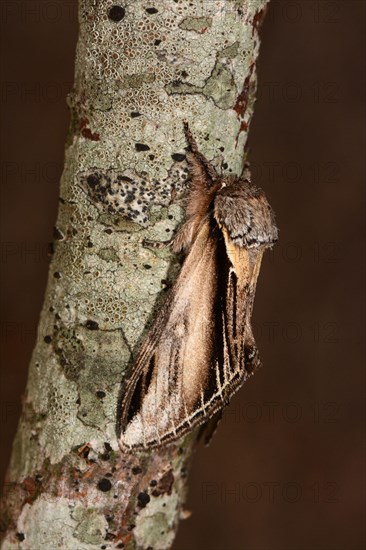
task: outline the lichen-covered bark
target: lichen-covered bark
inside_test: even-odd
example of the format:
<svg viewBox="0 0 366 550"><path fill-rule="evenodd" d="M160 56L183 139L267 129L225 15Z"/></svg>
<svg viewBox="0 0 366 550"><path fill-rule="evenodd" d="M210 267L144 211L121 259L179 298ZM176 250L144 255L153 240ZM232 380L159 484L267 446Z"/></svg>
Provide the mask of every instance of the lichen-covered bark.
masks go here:
<svg viewBox="0 0 366 550"><path fill-rule="evenodd" d="M122 455L118 448L115 432L117 399L120 385L130 359L180 266L169 248L150 246L149 241L168 242L184 216L182 198L188 183L182 120L187 119L203 153L222 171L241 174L248 127L253 108L255 88L255 62L258 51L258 26L268 0L195 0L161 0L157 3L129 0L113 5L107 0L80 0L80 34L77 51L74 89L69 98L72 118L61 185L59 216L55 228L54 253L19 426L5 488L3 549L65 548L69 549L116 548L166 549L171 546L184 503L187 470L197 434L192 434L179 444L141 455Z"/></svg>

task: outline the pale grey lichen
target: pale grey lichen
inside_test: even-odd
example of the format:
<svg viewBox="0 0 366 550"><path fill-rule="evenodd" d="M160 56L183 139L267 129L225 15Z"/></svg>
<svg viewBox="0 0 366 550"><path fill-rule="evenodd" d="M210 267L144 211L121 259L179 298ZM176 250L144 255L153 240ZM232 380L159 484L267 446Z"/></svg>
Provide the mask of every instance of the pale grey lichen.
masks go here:
<svg viewBox="0 0 366 550"><path fill-rule="evenodd" d="M138 546L141 550L145 550L150 547L156 550L165 550L170 547L174 539L173 523L178 521L177 514L179 497L175 492L171 495L165 495L151 499L147 506L140 511L136 519L136 525L134 531L135 538Z"/></svg>
<svg viewBox="0 0 366 550"><path fill-rule="evenodd" d="M75 509L72 500L60 497L54 499L49 496L40 496L33 505L25 504L18 520L17 527L18 532L24 534L25 538L18 545L12 547L21 550L34 550L44 548L64 548L70 550L88 550L93 545L100 545L103 541L108 525L103 515L99 514L94 510L89 510L79 506ZM12 548L4 543L3 550ZM31 527L37 525L36 529Z"/></svg>

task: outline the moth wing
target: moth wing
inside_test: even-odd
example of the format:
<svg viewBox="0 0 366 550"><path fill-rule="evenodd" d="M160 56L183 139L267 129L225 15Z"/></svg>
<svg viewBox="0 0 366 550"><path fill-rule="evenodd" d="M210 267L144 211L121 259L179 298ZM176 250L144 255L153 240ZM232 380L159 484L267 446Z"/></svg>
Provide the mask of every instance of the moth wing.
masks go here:
<svg viewBox="0 0 366 550"><path fill-rule="evenodd" d="M121 403L120 437L119 441L122 449L142 449L160 445L177 439L197 425L207 421L211 416L225 405L249 374L255 362L252 351L255 347L246 312L250 306L245 283L238 285L234 267L227 254L225 241L219 229L210 227L208 220L202 226L183 265L169 298L159 314L138 355Z"/></svg>
<svg viewBox="0 0 366 550"><path fill-rule="evenodd" d="M196 403L197 388L203 388L208 372L207 341L211 340L213 305L217 285L215 264L216 250L216 241L212 238L208 223L204 223L183 265L170 295L159 314L140 351L133 367L132 377L128 382L121 406L122 411L120 444L122 448L143 448L163 443L168 436L180 432L179 426L184 418L189 417Z"/></svg>

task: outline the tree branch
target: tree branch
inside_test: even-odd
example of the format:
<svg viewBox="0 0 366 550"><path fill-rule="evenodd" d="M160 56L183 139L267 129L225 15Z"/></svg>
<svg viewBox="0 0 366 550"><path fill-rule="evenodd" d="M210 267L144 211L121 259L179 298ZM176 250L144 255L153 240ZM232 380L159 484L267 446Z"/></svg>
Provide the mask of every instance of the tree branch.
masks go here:
<svg viewBox="0 0 366 550"><path fill-rule="evenodd" d="M253 109L256 78L254 66L258 50L258 28L267 0L219 0L193 2L162 0L156 6L137 0L113 6L105 0L79 0L80 35L77 48L74 89L69 98L72 118L61 185L61 194L50 273L18 431L9 468L3 504L5 513L3 549L61 548L84 550L96 548L136 548L162 550L171 547L182 511L186 490L186 476L198 433L191 434L180 443L141 455L123 455L118 448L115 431L117 399L121 381L131 358L180 267L169 247L151 247L148 241L168 242L183 219L183 198L188 185L183 120L187 120L198 145L219 171L240 174L243 167L243 150Z"/></svg>

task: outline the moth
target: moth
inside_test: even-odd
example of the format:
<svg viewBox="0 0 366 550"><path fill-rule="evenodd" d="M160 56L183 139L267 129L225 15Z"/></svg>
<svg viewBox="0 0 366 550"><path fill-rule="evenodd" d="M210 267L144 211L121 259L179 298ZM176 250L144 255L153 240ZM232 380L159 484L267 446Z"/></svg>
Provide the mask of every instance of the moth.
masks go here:
<svg viewBox="0 0 366 550"><path fill-rule="evenodd" d="M117 433L121 450L142 450L161 446L175 441L197 426L207 422L228 403L232 396L261 364L251 327L251 317L256 287L263 251L277 241L277 231L273 212L262 190L251 183L248 169L240 176L220 176L199 150L187 123L184 128L187 144L186 155L191 181L186 210L186 220L172 243L175 252L183 251L185 255L184 263L165 303L159 312L141 347L133 364L131 374L122 392L119 406Z"/></svg>

